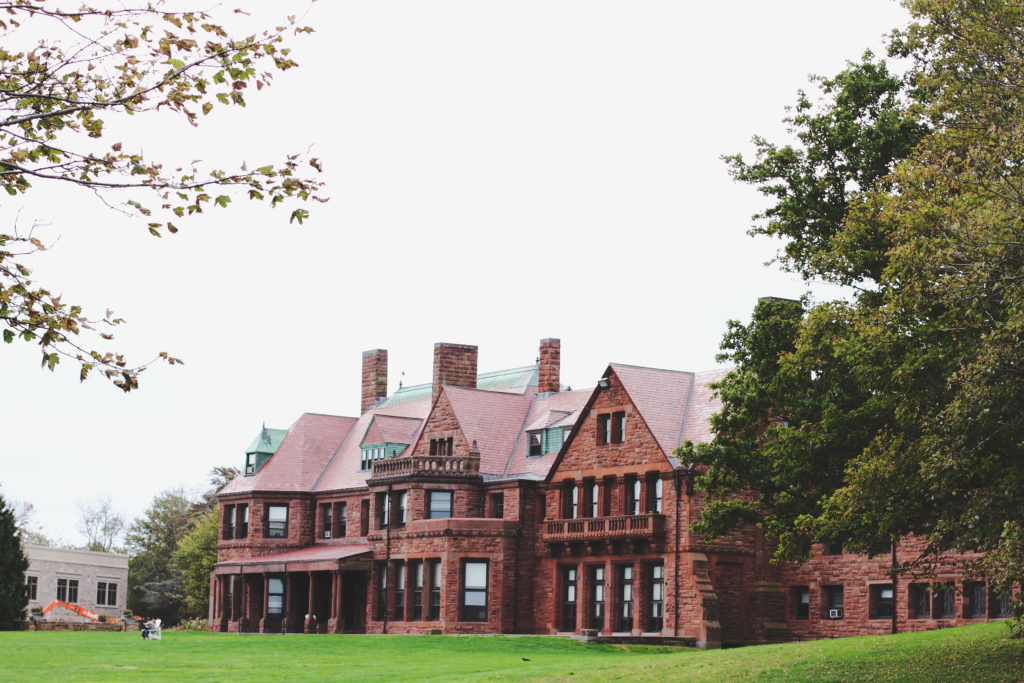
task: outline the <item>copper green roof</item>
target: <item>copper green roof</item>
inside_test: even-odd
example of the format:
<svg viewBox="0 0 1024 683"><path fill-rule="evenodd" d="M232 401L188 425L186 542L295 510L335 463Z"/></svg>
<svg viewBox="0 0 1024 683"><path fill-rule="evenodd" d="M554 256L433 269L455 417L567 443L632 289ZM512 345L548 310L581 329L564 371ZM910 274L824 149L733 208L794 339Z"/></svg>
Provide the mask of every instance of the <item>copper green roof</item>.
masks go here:
<svg viewBox="0 0 1024 683"><path fill-rule="evenodd" d="M522 367L477 374L477 389L493 391L506 391L538 385L538 369L536 365ZM415 400L429 399L432 391L432 384L428 383L404 387L385 399L378 407L383 407Z"/></svg>
<svg viewBox="0 0 1024 683"><path fill-rule="evenodd" d="M247 454L253 453L274 454L287 434L289 430L281 429L275 429L263 427L261 431L250 445L245 452Z"/></svg>

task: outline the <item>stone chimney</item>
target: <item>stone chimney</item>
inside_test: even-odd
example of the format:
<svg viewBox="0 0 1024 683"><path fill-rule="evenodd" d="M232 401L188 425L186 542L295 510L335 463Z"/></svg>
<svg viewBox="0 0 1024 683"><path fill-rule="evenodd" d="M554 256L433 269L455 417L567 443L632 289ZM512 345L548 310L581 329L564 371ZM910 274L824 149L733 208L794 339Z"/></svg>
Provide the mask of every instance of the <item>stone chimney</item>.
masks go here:
<svg viewBox="0 0 1024 683"><path fill-rule="evenodd" d="M363 352L362 361L361 414L373 407L379 398L384 398L387 394L388 351L383 349L376 349Z"/></svg>
<svg viewBox="0 0 1024 683"><path fill-rule="evenodd" d="M546 338L540 341L539 354L539 369L538 392L558 392L560 388L560 339Z"/></svg>
<svg viewBox="0 0 1024 683"><path fill-rule="evenodd" d="M447 343L435 343L434 348L434 356L432 400L436 400L442 385L476 388L478 350L476 346Z"/></svg>

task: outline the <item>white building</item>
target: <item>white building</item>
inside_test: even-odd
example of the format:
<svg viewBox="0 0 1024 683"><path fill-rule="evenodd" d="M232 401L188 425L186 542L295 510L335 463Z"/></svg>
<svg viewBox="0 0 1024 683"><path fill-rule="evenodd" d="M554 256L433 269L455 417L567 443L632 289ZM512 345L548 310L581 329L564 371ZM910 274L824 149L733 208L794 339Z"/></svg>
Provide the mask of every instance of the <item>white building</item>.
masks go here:
<svg viewBox="0 0 1024 683"><path fill-rule="evenodd" d="M29 598L28 609L38 607L45 610L53 601L61 601L82 607L113 619L121 617L125 608L128 576L128 557L120 554L57 548L27 544L23 547L30 563L25 577ZM88 621L88 619L62 606L56 606L47 613L45 619L52 621Z"/></svg>

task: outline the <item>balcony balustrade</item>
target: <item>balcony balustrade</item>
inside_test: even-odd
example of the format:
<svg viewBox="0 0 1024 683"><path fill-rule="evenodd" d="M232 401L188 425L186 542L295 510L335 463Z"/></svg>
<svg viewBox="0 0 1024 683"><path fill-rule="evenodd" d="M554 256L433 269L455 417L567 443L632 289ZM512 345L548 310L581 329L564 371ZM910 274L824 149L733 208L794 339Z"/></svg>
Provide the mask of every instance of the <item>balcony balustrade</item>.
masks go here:
<svg viewBox="0 0 1024 683"><path fill-rule="evenodd" d="M640 537L659 537L664 535L665 525L665 515L650 513L641 515L623 515L604 517L549 520L545 521L544 540L550 542L589 541Z"/></svg>
<svg viewBox="0 0 1024 683"><path fill-rule="evenodd" d="M424 476L475 476L479 475L480 461L479 456L467 456L463 457L449 456L404 456L373 462L371 478L381 478L411 475Z"/></svg>

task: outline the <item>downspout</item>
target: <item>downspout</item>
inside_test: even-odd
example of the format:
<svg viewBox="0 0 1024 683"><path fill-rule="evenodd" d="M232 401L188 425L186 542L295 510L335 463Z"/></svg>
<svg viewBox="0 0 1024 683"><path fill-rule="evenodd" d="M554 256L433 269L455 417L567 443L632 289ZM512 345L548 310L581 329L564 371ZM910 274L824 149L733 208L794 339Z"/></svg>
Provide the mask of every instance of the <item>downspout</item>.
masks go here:
<svg viewBox="0 0 1024 683"><path fill-rule="evenodd" d="M891 570L893 595L892 602L891 633L895 634L898 633L897 616L897 566L897 541L894 537L891 544Z"/></svg>
<svg viewBox="0 0 1024 683"><path fill-rule="evenodd" d="M392 485L388 484L385 501L385 508L387 512L387 523L385 526L385 560L384 573L382 580L386 586L383 592L383 633L388 635L388 622L389 614L387 597L390 587L387 582L390 565L390 532L392 524L392 511L390 511L392 495Z"/></svg>
<svg viewBox="0 0 1024 683"><path fill-rule="evenodd" d="M674 636L679 636L679 618L680 596L679 589L680 553L680 509L682 488L681 483L680 469L677 467L673 470L675 489L675 549L674 578Z"/></svg>

